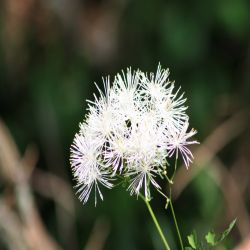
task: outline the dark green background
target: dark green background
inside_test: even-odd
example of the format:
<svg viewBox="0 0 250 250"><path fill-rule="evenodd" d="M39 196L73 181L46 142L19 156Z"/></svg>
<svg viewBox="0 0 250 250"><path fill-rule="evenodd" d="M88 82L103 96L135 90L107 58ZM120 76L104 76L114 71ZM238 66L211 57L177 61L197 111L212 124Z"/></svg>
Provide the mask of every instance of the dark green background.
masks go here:
<svg viewBox="0 0 250 250"><path fill-rule="evenodd" d="M198 130L197 138L201 143L223 122L244 109L248 115L250 92L250 4L248 0L176 1L165 1L161 0L147 1L138 0L82 1L2 0L0 4L0 115L10 130L21 152L30 144L35 145L39 153L39 160L35 168L54 174L68 183L74 196L73 184L69 162L69 149L80 122L85 117L86 99L93 99L92 93L96 91L94 83L102 85L102 76L112 75L129 66L146 71L155 71L159 62L165 67L170 67L170 80L174 80L186 94L191 126ZM108 235L103 248L110 250L163 249L157 233L142 201L132 197L122 187L109 191L104 191L104 202L99 202L95 209L93 198L83 207L76 197L72 197L76 206L75 219L62 209L58 216L58 205L35 190L34 194L40 213L49 232L64 249L83 249L91 234L94 224L98 221L108 229ZM209 174L210 162L207 168L196 177L175 202L179 222L184 238L195 228L200 235L211 228L222 230L237 214L226 217L229 205L224 203L223 194ZM249 160L250 134L247 128L235 139L231 140L217 155L229 170L236 164L247 166ZM164 200L155 194L152 204L168 238L174 249L178 249L176 236L169 211L164 211ZM231 248L243 239L235 228L230 237L225 243ZM249 181L242 193L245 204L249 209ZM236 182L249 176L249 170L244 167L246 171L237 177ZM6 185L2 180L1 189L3 193Z"/></svg>

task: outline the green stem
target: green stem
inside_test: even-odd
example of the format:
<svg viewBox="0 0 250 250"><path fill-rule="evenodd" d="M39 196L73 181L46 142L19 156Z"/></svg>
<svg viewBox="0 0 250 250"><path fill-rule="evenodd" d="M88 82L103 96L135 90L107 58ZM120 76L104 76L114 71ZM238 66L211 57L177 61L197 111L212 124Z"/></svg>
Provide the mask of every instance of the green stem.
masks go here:
<svg viewBox="0 0 250 250"><path fill-rule="evenodd" d="M172 214L174 221L178 236L181 247L182 250L184 250L183 244L180 232L176 218L173 206L171 199L170 197L169 202Z"/></svg>
<svg viewBox="0 0 250 250"><path fill-rule="evenodd" d="M173 184L173 179L174 179L177 168L178 155L176 155L175 163L174 168L174 173L172 175L171 179L170 179L172 183L168 182L171 184Z"/></svg>
<svg viewBox="0 0 250 250"><path fill-rule="evenodd" d="M149 202L144 196L140 194L140 196L144 201L154 222L155 225L162 240L166 249L166 250L170 250L169 244L168 243L165 237L159 224L151 207Z"/></svg>
<svg viewBox="0 0 250 250"><path fill-rule="evenodd" d="M169 179L166 175L166 179L168 180L169 184L169 199L167 201L170 206L171 211L174 221L175 227L178 235L179 243L180 241L181 250L184 250L183 244L180 232L177 221L174 210L172 202L171 185L173 184L173 180L177 169L177 165L178 155L177 153L176 156L174 167L174 171L171 178L170 177L170 182Z"/></svg>

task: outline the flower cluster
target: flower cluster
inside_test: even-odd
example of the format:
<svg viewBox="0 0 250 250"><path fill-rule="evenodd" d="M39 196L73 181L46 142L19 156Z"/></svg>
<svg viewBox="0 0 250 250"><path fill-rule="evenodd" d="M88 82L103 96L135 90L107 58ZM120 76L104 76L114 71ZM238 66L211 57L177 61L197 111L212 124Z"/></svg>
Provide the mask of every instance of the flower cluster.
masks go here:
<svg viewBox="0 0 250 250"><path fill-rule="evenodd" d="M93 187L95 191L95 204L97 200L96 193L103 199L99 184L109 188L113 188L113 182L117 176L128 179L129 183L128 189L131 195L135 194L138 195L143 189L146 198L150 198L150 183L157 189L160 189L156 179L160 175L165 171L167 159L171 157L181 155L187 168L192 161L193 156L188 146L199 142L189 139L197 132L192 129L188 131L189 123L189 119L186 113L187 108L184 104L186 100L180 92L180 87L176 92L174 83L169 81L169 70L162 69L159 64L156 74L152 73L146 74L138 70L133 72L130 67L126 71L116 75L111 85L109 78L104 79L104 92L99 89L99 97L94 96L94 101L89 101L88 109L88 113L83 123L80 124L80 130L75 137L71 149L71 156L70 160L73 173L76 180L80 200L84 203L86 203Z"/></svg>

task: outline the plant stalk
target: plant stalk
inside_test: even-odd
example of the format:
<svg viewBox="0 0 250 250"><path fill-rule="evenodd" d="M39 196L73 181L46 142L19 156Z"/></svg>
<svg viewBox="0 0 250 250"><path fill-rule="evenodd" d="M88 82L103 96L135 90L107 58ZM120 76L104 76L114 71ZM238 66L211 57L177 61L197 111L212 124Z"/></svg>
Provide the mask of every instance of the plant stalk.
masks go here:
<svg viewBox="0 0 250 250"><path fill-rule="evenodd" d="M168 243L165 237L159 224L153 211L149 202L144 196L140 194L140 196L144 201L152 218L155 225L162 240L166 250L170 250L169 244Z"/></svg>
<svg viewBox="0 0 250 250"><path fill-rule="evenodd" d="M176 218L172 202L171 198L170 197L169 202L171 210L175 225L179 240L181 246L181 250L184 250L183 244L180 232Z"/></svg>

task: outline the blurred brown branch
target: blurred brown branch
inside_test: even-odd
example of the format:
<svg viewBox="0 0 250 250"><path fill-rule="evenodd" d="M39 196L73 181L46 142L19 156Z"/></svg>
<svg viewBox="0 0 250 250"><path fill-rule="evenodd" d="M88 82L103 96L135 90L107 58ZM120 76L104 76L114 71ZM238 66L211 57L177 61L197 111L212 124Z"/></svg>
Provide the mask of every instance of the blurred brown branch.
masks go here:
<svg viewBox="0 0 250 250"><path fill-rule="evenodd" d="M230 217L236 217L238 221L236 225L238 227L241 237L244 238L248 236L250 232L250 219L247 208L245 204L244 200L240 191L239 185L223 163L216 157L211 163L211 169L210 173L213 178L221 189L223 193L226 203L226 207Z"/></svg>
<svg viewBox="0 0 250 250"><path fill-rule="evenodd" d="M32 249L37 250L41 249L56 250L60 249L60 248L47 232L43 224L33 199L33 197L29 183L29 173L23 164L24 162L21 158L17 148L7 128L0 119L0 165L1 177L5 182L6 187L9 187L14 191L5 195L5 197L2 197L0 205L0 225L7 237L14 240L8 242L10 249ZM9 199L9 195L13 200L13 204L4 201Z"/></svg>
<svg viewBox="0 0 250 250"><path fill-rule="evenodd" d="M109 225L108 221L102 218L97 220L96 220L95 224L89 239L85 247L84 246L84 250L102 250L107 237L109 232Z"/></svg>
<svg viewBox="0 0 250 250"><path fill-rule="evenodd" d="M247 238L240 244L234 249L236 250L249 250L250 248L250 236Z"/></svg>
<svg viewBox="0 0 250 250"><path fill-rule="evenodd" d="M209 163L219 151L233 139L239 135L246 127L248 119L247 113L243 111L237 113L216 128L207 138L198 149L194 152L194 156L195 162L194 160L195 167L189 169L189 174L186 174L186 167L180 167L176 175L175 180L178 184L173 186L173 195L177 198L185 188L202 169L206 167L207 163ZM206 149L209 149L209 155L208 153Z"/></svg>
<svg viewBox="0 0 250 250"><path fill-rule="evenodd" d="M68 247L77 249L77 245L76 234L77 236L76 227L76 218L74 200L74 196L72 193L72 187L65 180L58 176L50 172L43 171L37 168L33 172L31 182L32 188L37 192L43 196L54 201L56 210L56 214L58 223L58 229L60 236L64 240L64 244Z"/></svg>
<svg viewBox="0 0 250 250"><path fill-rule="evenodd" d="M39 169L37 169L33 172L32 177L32 187L38 192L44 196L53 200L66 211L74 218L75 218L75 213L74 202L72 194L72 189L66 181L65 181L61 178L51 173L46 172Z"/></svg>
<svg viewBox="0 0 250 250"><path fill-rule="evenodd" d="M223 192L227 205L227 209L231 216L238 218L237 226L239 230L241 237L244 238L250 234L250 220L247 208L243 199L240 184L235 180L233 176L227 168L216 155L217 153L233 139L239 135L246 127L248 119L248 116L245 110L234 115L214 130L210 136L201 144L194 154L195 160L195 167L191 168L188 176L185 172L187 171L183 166L178 170L175 181L178 185L173 185L173 195L176 199L197 174L209 164L209 172Z"/></svg>

